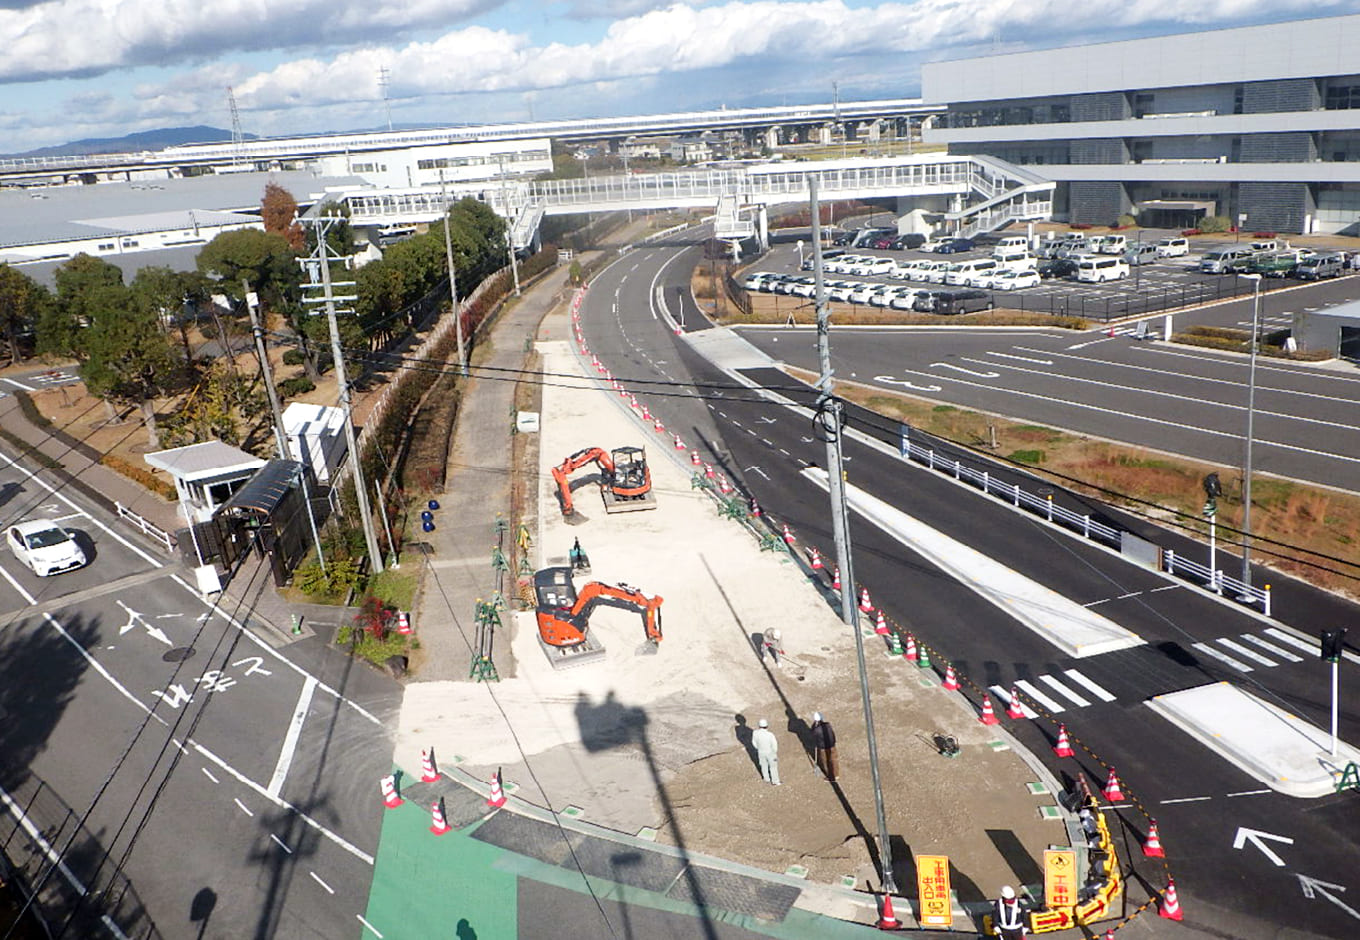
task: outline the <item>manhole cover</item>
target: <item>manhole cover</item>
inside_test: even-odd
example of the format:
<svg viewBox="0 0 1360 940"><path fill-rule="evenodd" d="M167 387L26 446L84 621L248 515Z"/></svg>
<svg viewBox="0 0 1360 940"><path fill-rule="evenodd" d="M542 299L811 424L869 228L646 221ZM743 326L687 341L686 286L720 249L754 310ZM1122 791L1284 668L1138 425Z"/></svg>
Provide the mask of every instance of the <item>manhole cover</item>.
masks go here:
<svg viewBox="0 0 1360 940"><path fill-rule="evenodd" d="M179 647L170 650L163 654L162 659L167 662L181 662L193 656L196 651L191 647Z"/></svg>

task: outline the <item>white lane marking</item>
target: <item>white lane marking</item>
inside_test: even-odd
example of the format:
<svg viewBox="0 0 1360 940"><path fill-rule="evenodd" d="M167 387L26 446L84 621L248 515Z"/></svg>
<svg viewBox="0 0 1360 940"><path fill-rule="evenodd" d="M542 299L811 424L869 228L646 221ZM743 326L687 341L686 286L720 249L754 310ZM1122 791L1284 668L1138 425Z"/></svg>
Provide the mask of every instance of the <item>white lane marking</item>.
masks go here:
<svg viewBox="0 0 1360 940"><path fill-rule="evenodd" d="M238 798L234 798L234 801L238 807L244 813L249 817L253 817L253 812L243 803Z"/></svg>
<svg viewBox="0 0 1360 940"><path fill-rule="evenodd" d="M1010 691L999 685L994 685L989 688L996 696L1008 706L1011 704L1011 698ZM1026 718L1033 719L1037 719L1039 715L1025 703L1021 700L1020 707L1022 712Z"/></svg>
<svg viewBox="0 0 1360 940"><path fill-rule="evenodd" d="M1053 365L1053 360L1047 359L1041 359L1022 356L992 351L988 350L986 354L996 357L1028 362L1038 364L1049 365Z"/></svg>
<svg viewBox="0 0 1360 940"><path fill-rule="evenodd" d="M1303 662L1302 658L1253 634L1244 634L1240 635L1243 640L1266 650L1277 656L1292 662Z"/></svg>
<svg viewBox="0 0 1360 940"><path fill-rule="evenodd" d="M1051 675L1045 674L1038 677L1038 679L1051 687L1059 694L1063 696L1072 702L1078 707L1085 707L1090 705L1090 702L1070 689Z"/></svg>
<svg viewBox="0 0 1360 940"><path fill-rule="evenodd" d="M16 590L25 600L27 604L32 605L36 603L36 599L20 585L20 584L4 567L0 567L0 576L3 576Z"/></svg>
<svg viewBox="0 0 1360 940"><path fill-rule="evenodd" d="M218 607L209 613L215 613L223 618L234 628L279 662L301 676L308 678L312 678L308 672L284 656L226 612ZM375 725L382 726L382 721L360 705L345 697L338 690L318 681L316 686L322 691L335 697L346 704ZM173 575L173 580L201 601L202 597L196 590L178 575Z"/></svg>
<svg viewBox="0 0 1360 940"><path fill-rule="evenodd" d="M1016 681L1015 686L1041 704L1051 712L1056 713L1065 711L1065 707L1041 691L1031 683L1022 679Z"/></svg>
<svg viewBox="0 0 1360 940"><path fill-rule="evenodd" d="M279 807L294 813L297 817L343 849L371 866L374 862L374 858L287 801L277 797L271 797L264 788L236 770L215 754L193 740L187 743L202 756L217 766L245 786L253 790Z"/></svg>
<svg viewBox="0 0 1360 940"><path fill-rule="evenodd" d="M1182 585L1176 584L1172 584L1156 588L1150 590L1149 593L1154 593L1181 588Z"/></svg>
<svg viewBox="0 0 1360 940"><path fill-rule="evenodd" d="M205 775L211 780L215 783L220 783L220 780L216 777L206 768L200 768Z"/></svg>
<svg viewBox="0 0 1360 940"><path fill-rule="evenodd" d="M372 932L379 940L383 940L383 934L381 933L361 915L356 915L356 917L366 929Z"/></svg>
<svg viewBox="0 0 1360 940"><path fill-rule="evenodd" d="M1218 638L1216 642L1238 654L1244 658L1268 667L1275 667L1278 663L1228 638Z"/></svg>
<svg viewBox="0 0 1360 940"><path fill-rule="evenodd" d="M117 680L105 667L92 657L86 649L72 637L57 619L49 613L44 613L43 618L50 624L73 646L92 668L98 672L107 680L125 697L153 719L164 725L168 725L165 719L154 713L153 709L148 706Z"/></svg>
<svg viewBox="0 0 1360 940"><path fill-rule="evenodd" d="M1199 434L1238 441L1242 437L1237 433L1217 430L1201 426L1188 425L1139 413L1097 406L1076 400L1068 399L1063 402L1070 407L1102 414L1183 430L1189 430ZM1360 456L1351 456L1264 439L1258 436L1255 444L1351 463L1360 463ZM1053 396L1008 387L1005 392L1010 396L1052 402ZM952 378L951 382L993 392L997 390L995 386L971 381L961 378ZM910 382L893 380L886 376L876 376L875 380L894 384L910 386ZM1230 405L1215 404L1219 407L1235 407ZM915 374L930 377L928 373ZM1294 415L1284 415L1292 420ZM1263 413L1257 408L1257 414Z"/></svg>
<svg viewBox="0 0 1360 940"><path fill-rule="evenodd" d="M1115 337L1106 336L1099 339L1072 345L1065 347L1069 350L1074 350L1081 349L1109 341L1115 338Z"/></svg>
<svg viewBox="0 0 1360 940"><path fill-rule="evenodd" d="M1277 628L1272 627L1264 629L1266 634L1280 641L1313 655L1317 655L1321 649L1318 642L1309 643Z"/></svg>
<svg viewBox="0 0 1360 940"><path fill-rule="evenodd" d="M152 565L158 568L164 567L163 563L144 552L93 516L87 513L63 494L58 491L35 473L30 472L0 452L0 460L4 460L9 467L16 470L46 490L85 518L91 523Z"/></svg>
<svg viewBox="0 0 1360 940"><path fill-rule="evenodd" d="M1233 797L1268 794L1273 792L1275 792L1268 788L1262 789L1244 791L1240 791L1226 794L1227 797Z"/></svg>
<svg viewBox="0 0 1360 940"><path fill-rule="evenodd" d="M769 479L768 475L757 466L750 466L752 467L747 467L745 472L755 472L768 481Z"/></svg>
<svg viewBox="0 0 1360 940"><path fill-rule="evenodd" d="M1166 805L1183 803L1209 801L1213 798L1206 796L1201 797L1197 797L1173 799L1160 801L1161 805Z"/></svg>
<svg viewBox="0 0 1360 940"><path fill-rule="evenodd" d="M929 366L939 368L947 368L969 375L981 378L995 378L1000 377L1000 373L996 372L979 372L949 363L941 362L933 362Z"/></svg>
<svg viewBox="0 0 1360 940"><path fill-rule="evenodd" d="M293 854L293 850L275 835L271 833L269 838L278 845L288 854Z"/></svg>
<svg viewBox="0 0 1360 940"><path fill-rule="evenodd" d="M309 872L310 876L323 888L332 895L336 894L334 890L314 872Z"/></svg>
<svg viewBox="0 0 1360 940"><path fill-rule="evenodd" d="M26 385L12 378L4 378L3 380L22 390L29 391L36 391L34 387Z"/></svg>
<svg viewBox="0 0 1360 940"><path fill-rule="evenodd" d="M29 818L22 807L0 786L0 801L25 830L47 859L52 863L79 895L83 897L89 893L85 886L70 869L63 860L63 855L54 850L39 828Z"/></svg>
<svg viewBox="0 0 1360 940"><path fill-rule="evenodd" d="M1099 685L1074 669L1068 669L1063 672L1068 678L1082 686L1105 702L1112 702L1117 698Z"/></svg>
<svg viewBox="0 0 1360 940"><path fill-rule="evenodd" d="M309 676L304 683L284 740L276 767L267 788L269 795L277 797L287 776L293 760L303 724L309 710L314 692L318 684L317 680Z"/></svg>
<svg viewBox="0 0 1360 940"><path fill-rule="evenodd" d="M1242 673L1254 671L1252 667L1218 650L1206 643L1196 643L1191 646L1208 656L1219 660Z"/></svg>

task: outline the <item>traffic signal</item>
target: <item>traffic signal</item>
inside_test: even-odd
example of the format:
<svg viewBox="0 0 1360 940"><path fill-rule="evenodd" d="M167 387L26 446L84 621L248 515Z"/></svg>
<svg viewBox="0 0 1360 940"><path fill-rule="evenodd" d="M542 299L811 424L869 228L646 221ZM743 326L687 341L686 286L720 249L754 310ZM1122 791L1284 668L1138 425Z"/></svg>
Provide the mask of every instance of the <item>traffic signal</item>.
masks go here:
<svg viewBox="0 0 1360 940"><path fill-rule="evenodd" d="M1334 663L1338 661L1342 653L1344 638L1347 628L1339 628L1331 630L1323 630L1320 634L1320 658Z"/></svg>

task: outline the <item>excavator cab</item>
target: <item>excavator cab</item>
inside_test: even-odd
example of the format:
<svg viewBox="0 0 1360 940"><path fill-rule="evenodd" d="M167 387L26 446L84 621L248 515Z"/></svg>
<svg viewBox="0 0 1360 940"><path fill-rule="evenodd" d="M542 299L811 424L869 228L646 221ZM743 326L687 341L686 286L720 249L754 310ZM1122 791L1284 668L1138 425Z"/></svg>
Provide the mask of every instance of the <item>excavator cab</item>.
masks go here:
<svg viewBox="0 0 1360 940"><path fill-rule="evenodd" d="M562 649L581 646L586 643L590 616L596 605L601 603L639 612L642 616L648 642L653 649L661 640L661 597L648 597L639 590L627 584L611 585L595 582L587 583L578 594L574 587L571 567L554 567L537 571L534 577L537 623L541 639L546 646Z"/></svg>

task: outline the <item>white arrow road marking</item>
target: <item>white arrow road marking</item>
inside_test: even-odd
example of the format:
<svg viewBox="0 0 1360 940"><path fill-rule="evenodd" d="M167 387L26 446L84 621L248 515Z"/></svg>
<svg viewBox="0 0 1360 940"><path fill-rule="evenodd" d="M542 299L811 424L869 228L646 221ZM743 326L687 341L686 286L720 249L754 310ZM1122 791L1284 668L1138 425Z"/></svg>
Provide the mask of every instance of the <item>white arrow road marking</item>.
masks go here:
<svg viewBox="0 0 1360 940"><path fill-rule="evenodd" d="M119 630L120 636L136 628L139 624L144 627L148 634L166 645L173 645L167 635L158 628L153 626L143 618L141 614L133 610L120 600L115 600L117 604L128 613L128 621Z"/></svg>
<svg viewBox="0 0 1360 940"><path fill-rule="evenodd" d="M773 424L777 423L775 419L761 416L757 419L761 422L767 424Z"/></svg>
<svg viewBox="0 0 1360 940"><path fill-rule="evenodd" d="M812 443L814 442L813 438L803 436L800 440L804 443Z"/></svg>
<svg viewBox="0 0 1360 940"><path fill-rule="evenodd" d="M746 467L746 472L755 472L768 481L769 479L768 475L757 466Z"/></svg>
<svg viewBox="0 0 1360 940"><path fill-rule="evenodd" d="M1338 898L1331 894L1331 890L1342 892L1347 891L1346 887L1319 880L1306 875L1296 873L1304 896L1309 899L1314 899L1319 892L1323 897L1356 919L1360 919L1360 913L1344 903Z"/></svg>
<svg viewBox="0 0 1360 940"><path fill-rule="evenodd" d="M1000 376L1000 373L991 371L985 372L978 372L959 366L948 363L940 362L931 363L931 367L949 368L965 374L983 378L995 378Z"/></svg>
<svg viewBox="0 0 1360 940"><path fill-rule="evenodd" d="M941 390L939 385L919 386L914 384L908 380L900 380L892 378L891 376L882 375L873 377L875 381L885 384L896 385L918 391L931 392L937 392Z"/></svg>
<svg viewBox="0 0 1360 940"><path fill-rule="evenodd" d="M1278 867L1284 867L1285 863L1277 854L1264 844L1263 839L1268 839L1288 845L1294 844L1294 838L1281 836L1262 831L1239 827L1233 845L1233 849L1242 849L1248 840L1253 844Z"/></svg>

